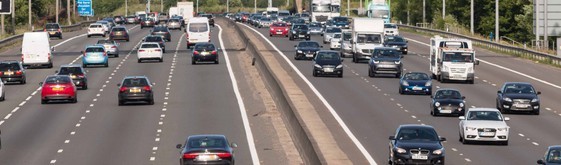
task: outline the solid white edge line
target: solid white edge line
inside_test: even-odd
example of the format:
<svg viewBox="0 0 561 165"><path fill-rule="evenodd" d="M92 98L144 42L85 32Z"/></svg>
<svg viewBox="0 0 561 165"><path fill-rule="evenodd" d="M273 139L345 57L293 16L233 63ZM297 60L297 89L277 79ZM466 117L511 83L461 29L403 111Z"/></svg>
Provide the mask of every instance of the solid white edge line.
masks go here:
<svg viewBox="0 0 561 165"><path fill-rule="evenodd" d="M225 49L222 37L222 29L220 25L215 25L217 26L219 30L219 34L218 34L220 46L221 47L230 77L235 95L236 96L240 112L244 126L245 131L249 149L252 159L252 163L255 165L261 164L260 163L256 149L253 136L252 131L250 127L244 103L238 88L237 81L234 74L230 63L228 54L226 50Z"/></svg>
<svg viewBox="0 0 561 165"><path fill-rule="evenodd" d="M342 128L348 136L357 147L363 155L371 165L378 165L370 154L356 137L337 113L334 109L329 103L322 95L313 85L288 58L285 54L281 51L269 40L262 34L254 29L244 24L238 23L239 24L244 26L255 32L259 35L273 47L273 49L279 53L291 67L299 76L311 89L322 102L328 109L331 114Z"/></svg>
<svg viewBox="0 0 561 165"><path fill-rule="evenodd" d="M561 86L548 82L526 74L520 72L503 66L486 61L478 58L475 58L478 60L482 62L498 68L514 73L525 77L542 83L556 88L561 89ZM430 47L430 45L410 38L408 38L406 39L426 46Z"/></svg>

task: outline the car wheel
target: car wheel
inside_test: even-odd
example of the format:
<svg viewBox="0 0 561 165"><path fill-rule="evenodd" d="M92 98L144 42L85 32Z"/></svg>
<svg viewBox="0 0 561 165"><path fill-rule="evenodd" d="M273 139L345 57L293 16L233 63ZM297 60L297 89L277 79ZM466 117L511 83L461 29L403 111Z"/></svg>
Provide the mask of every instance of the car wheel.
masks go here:
<svg viewBox="0 0 561 165"><path fill-rule="evenodd" d="M103 33L102 37L106 37L105 33L104 35Z"/></svg>
<svg viewBox="0 0 561 165"><path fill-rule="evenodd" d="M63 39L62 35L57 38L62 39Z"/></svg>
<svg viewBox="0 0 561 165"><path fill-rule="evenodd" d="M306 41L309 41L310 39L311 38L306 38Z"/></svg>
<svg viewBox="0 0 561 165"><path fill-rule="evenodd" d="M149 106L150 105L154 105L154 99L152 97L152 99L148 101Z"/></svg>
<svg viewBox="0 0 561 165"><path fill-rule="evenodd" d="M399 90L399 94L404 94L403 90L400 86Z"/></svg>
<svg viewBox="0 0 561 165"><path fill-rule="evenodd" d="M293 40L295 39L291 36L290 35L289 40L293 41L291 40Z"/></svg>
<svg viewBox="0 0 561 165"><path fill-rule="evenodd" d="M53 63L52 62L48 64L47 67L48 68L53 68Z"/></svg>
<svg viewBox="0 0 561 165"><path fill-rule="evenodd" d="M214 64L219 64L219 60L218 59L214 61Z"/></svg>
<svg viewBox="0 0 561 165"><path fill-rule="evenodd" d="M272 34L270 34L270 37L272 37Z"/></svg>
<svg viewBox="0 0 561 165"><path fill-rule="evenodd" d="M354 63L358 63L359 61L356 57L356 55L353 55L353 61Z"/></svg>
<svg viewBox="0 0 561 165"><path fill-rule="evenodd" d="M164 61L163 57L159 59L159 62L163 62Z"/></svg>
<svg viewBox="0 0 561 165"><path fill-rule="evenodd" d="M191 64L194 65L196 64L196 62L194 58L190 59L192 60Z"/></svg>
<svg viewBox="0 0 561 165"><path fill-rule="evenodd" d="M125 104L125 101L120 101L119 99L118 104L120 106L121 106Z"/></svg>
<svg viewBox="0 0 561 165"><path fill-rule="evenodd" d="M368 76L371 77L375 77L375 75L369 67L368 72Z"/></svg>
<svg viewBox="0 0 561 165"><path fill-rule="evenodd" d="M433 79L437 79L436 75L435 74L431 74L431 78Z"/></svg>
<svg viewBox="0 0 561 165"><path fill-rule="evenodd" d="M431 116L435 116L435 114L434 110L431 110L430 113Z"/></svg>
<svg viewBox="0 0 561 165"><path fill-rule="evenodd" d="M87 38L90 38L91 36L92 35L87 35Z"/></svg>
<svg viewBox="0 0 561 165"><path fill-rule="evenodd" d="M538 110L536 110L532 113L535 115L539 115L540 113L540 111Z"/></svg>
<svg viewBox="0 0 561 165"><path fill-rule="evenodd" d="M106 64L105 62L104 67L108 67L109 66L107 62Z"/></svg>
<svg viewBox="0 0 561 165"><path fill-rule="evenodd" d="M48 102L48 100L44 99L42 99L41 102L41 104L47 104Z"/></svg>
<svg viewBox="0 0 561 165"><path fill-rule="evenodd" d="M467 140L464 138L462 137L464 136L460 136L460 137L462 144L469 144L469 140Z"/></svg>
<svg viewBox="0 0 561 165"><path fill-rule="evenodd" d="M408 54L408 52L406 51L404 51L403 54Z"/></svg>
<svg viewBox="0 0 561 165"><path fill-rule="evenodd" d="M344 77L343 76L343 73L341 73L337 76L340 78Z"/></svg>
<svg viewBox="0 0 561 165"><path fill-rule="evenodd" d="M318 75L314 70L313 73L313 77L317 77Z"/></svg>
<svg viewBox="0 0 561 165"><path fill-rule="evenodd" d="M20 80L20 84L26 84L26 78L24 78L21 82Z"/></svg>
<svg viewBox="0 0 561 165"><path fill-rule="evenodd" d="M164 54L165 52L166 54L166 50L165 49L162 50Z"/></svg>
<svg viewBox="0 0 561 165"><path fill-rule="evenodd" d="M77 97L76 97L70 101L73 103L77 103L78 99L77 101Z"/></svg>
<svg viewBox="0 0 561 165"><path fill-rule="evenodd" d="M401 74L402 73L398 73L394 76L397 78L400 78Z"/></svg>
<svg viewBox="0 0 561 165"><path fill-rule="evenodd" d="M140 59L137 60L138 63L142 63L142 60Z"/></svg>
<svg viewBox="0 0 561 165"><path fill-rule="evenodd" d="M2 97L0 97L0 101L4 101L6 96L4 91L2 94Z"/></svg>
<svg viewBox="0 0 561 165"><path fill-rule="evenodd" d="M126 42L129 42L131 40L127 39Z"/></svg>

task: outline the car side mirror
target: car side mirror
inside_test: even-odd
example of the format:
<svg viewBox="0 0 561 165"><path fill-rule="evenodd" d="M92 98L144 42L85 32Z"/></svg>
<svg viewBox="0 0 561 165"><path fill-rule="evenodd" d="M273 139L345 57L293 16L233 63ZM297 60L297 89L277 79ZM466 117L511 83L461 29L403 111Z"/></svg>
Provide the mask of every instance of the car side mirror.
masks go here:
<svg viewBox="0 0 561 165"><path fill-rule="evenodd" d="M51 51L54 52L55 51L55 47L53 47L55 46L51 47Z"/></svg>
<svg viewBox="0 0 561 165"><path fill-rule="evenodd" d="M182 148L182 144L177 144L176 147L177 149L181 149Z"/></svg>
<svg viewBox="0 0 561 165"><path fill-rule="evenodd" d="M393 136L389 136L389 140L395 140L395 136L391 135Z"/></svg>
<svg viewBox="0 0 561 165"><path fill-rule="evenodd" d="M465 116L459 116L458 119L461 120L465 120L466 119Z"/></svg>
<svg viewBox="0 0 561 165"><path fill-rule="evenodd" d="M499 91L496 92L499 94L503 93L499 90Z"/></svg>
<svg viewBox="0 0 561 165"><path fill-rule="evenodd" d="M39 86L42 86L43 84L43 82L41 82L40 81Z"/></svg>
<svg viewBox="0 0 561 165"><path fill-rule="evenodd" d="M439 140L442 141L446 141L446 138L444 137L440 137Z"/></svg>
<svg viewBox="0 0 561 165"><path fill-rule="evenodd" d="M55 70L55 74L59 73L59 71L57 70Z"/></svg>
<svg viewBox="0 0 561 165"><path fill-rule="evenodd" d="M510 118L508 117L504 117L505 122L506 121L510 121Z"/></svg>
<svg viewBox="0 0 561 165"><path fill-rule="evenodd" d="M404 58L403 54L402 56L401 54L400 58Z"/></svg>
<svg viewBox="0 0 561 165"><path fill-rule="evenodd" d="M239 147L238 146L236 143L232 142L230 145L230 147L235 148Z"/></svg>
<svg viewBox="0 0 561 165"><path fill-rule="evenodd" d="M122 84L118 83L117 86L120 87L121 85Z"/></svg>
<svg viewBox="0 0 561 165"><path fill-rule="evenodd" d="M542 93L539 91L538 90L537 95L540 95Z"/></svg>
<svg viewBox="0 0 561 165"><path fill-rule="evenodd" d="M152 86L156 85L153 81L151 84Z"/></svg>
<svg viewBox="0 0 561 165"><path fill-rule="evenodd" d="M480 61L479 63L479 60L476 60L475 63L475 65L479 65Z"/></svg>
<svg viewBox="0 0 561 165"><path fill-rule="evenodd" d="M79 52L82 54L84 54L84 51Z"/></svg>
<svg viewBox="0 0 561 165"><path fill-rule="evenodd" d="M545 164L545 163L542 159L538 159L540 160L537 160L537 164Z"/></svg>
<svg viewBox="0 0 561 165"><path fill-rule="evenodd" d="M462 96L462 100L465 100L466 97L464 96Z"/></svg>
<svg viewBox="0 0 561 165"><path fill-rule="evenodd" d="M343 60L345 59L341 59L341 62L345 61Z"/></svg>

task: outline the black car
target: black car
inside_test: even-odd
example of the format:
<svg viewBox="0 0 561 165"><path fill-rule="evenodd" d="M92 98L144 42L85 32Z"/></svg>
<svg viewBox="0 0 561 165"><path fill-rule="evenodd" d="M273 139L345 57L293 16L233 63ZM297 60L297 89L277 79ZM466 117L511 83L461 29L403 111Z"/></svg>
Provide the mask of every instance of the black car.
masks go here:
<svg viewBox="0 0 561 165"><path fill-rule="evenodd" d="M313 60L313 76L316 77L320 75L336 75L339 77L343 77L343 67L342 63L343 59L339 56L339 52L338 51L326 50L321 50L319 51L318 51L314 59Z"/></svg>
<svg viewBox="0 0 561 165"><path fill-rule="evenodd" d="M458 90L454 89L446 89L443 88L439 89L431 96L432 100L430 107L431 107L431 111L430 114L434 116L443 115L453 115L464 116L466 111L465 98L465 96L462 96L460 92Z"/></svg>
<svg viewBox="0 0 561 165"><path fill-rule="evenodd" d="M403 69L401 59L403 57L397 49L385 47L376 47L373 51L369 64L368 77L374 77L378 74L394 74L398 79L401 75Z"/></svg>
<svg viewBox="0 0 561 165"><path fill-rule="evenodd" d="M542 159L537 160L537 164L548 165L561 165L561 145L552 145L554 146L549 146Z"/></svg>
<svg viewBox="0 0 561 165"><path fill-rule="evenodd" d="M57 23L47 23L45 26L44 31L49 33L49 37L56 37L60 39L62 39L62 31L61 26Z"/></svg>
<svg viewBox="0 0 561 165"><path fill-rule="evenodd" d="M209 22L209 25L214 27L215 25L214 16L211 14L201 14L200 17L207 17Z"/></svg>
<svg viewBox="0 0 561 165"><path fill-rule="evenodd" d="M128 31L125 26L117 26L113 28L112 28L109 36L110 40L125 40L127 43L130 40Z"/></svg>
<svg viewBox="0 0 561 165"><path fill-rule="evenodd" d="M26 76L25 69L22 65L21 62L13 60L10 60L6 61L0 61L0 77L1 81L6 82L17 82L21 84L25 84L26 82Z"/></svg>
<svg viewBox="0 0 561 165"><path fill-rule="evenodd" d="M193 65L197 63L197 62L210 61L214 62L214 64L219 64L219 58L218 54L217 49L214 44L206 42L204 43L198 43L194 45L192 57L192 63Z"/></svg>
<svg viewBox="0 0 561 165"><path fill-rule="evenodd" d="M305 24L293 24L291 27L289 34L289 40L299 39L303 39L310 40L310 34L308 26Z"/></svg>
<svg viewBox="0 0 561 165"><path fill-rule="evenodd" d="M404 54L407 54L408 52L408 41L403 38L404 37L398 36L386 36L385 39L384 46L387 47L392 47L400 51Z"/></svg>
<svg viewBox="0 0 561 165"><path fill-rule="evenodd" d="M318 51L324 46L321 46L318 42L314 41L302 41L297 44L299 45L295 45L296 49L296 53L294 57L295 60L308 59L313 59Z"/></svg>
<svg viewBox="0 0 561 165"><path fill-rule="evenodd" d="M152 89L154 84L150 82L148 78L144 76L126 76L122 81L122 82L117 85L119 88L118 99L119 105L123 105L130 101L142 101L146 102L150 105L154 104L153 90Z"/></svg>
<svg viewBox="0 0 561 165"><path fill-rule="evenodd" d="M540 100L538 96L542 93L535 90L533 86L529 83L523 82L506 82L497 93L496 105L499 110L503 113L515 112L529 112L539 116L540 112Z"/></svg>
<svg viewBox="0 0 561 165"><path fill-rule="evenodd" d="M441 142L446 141L446 139L439 136L433 127L428 125L410 124L406 125L400 125L397 129L395 135L389 137L389 164L445 164L445 149Z"/></svg>
<svg viewBox="0 0 561 165"><path fill-rule="evenodd" d="M203 134L201 135L192 135L187 138L184 144L177 144L176 148L181 150L180 154L180 165L205 164L218 164L231 165L235 164L234 148L238 148L236 143L229 143L227 138L223 135L211 134Z"/></svg>
<svg viewBox="0 0 561 165"><path fill-rule="evenodd" d="M151 31L151 35L157 35L162 36L165 40L169 42L170 40L171 42L171 34L169 30L166 26L155 26Z"/></svg>
<svg viewBox="0 0 561 165"><path fill-rule="evenodd" d="M72 80L76 87L78 87L83 90L84 90L88 89L87 76L86 72L81 65L77 64L73 64L71 65L61 65L61 67L56 71L57 75L66 75L70 76Z"/></svg>
<svg viewBox="0 0 561 165"><path fill-rule="evenodd" d="M350 27L350 19L347 17L339 16L341 17L334 17L332 18L333 24L333 26L343 29L349 29Z"/></svg>
<svg viewBox="0 0 561 165"><path fill-rule="evenodd" d="M162 48L162 52L164 53L166 52L165 49L165 41L162 36L150 35L149 35L145 37L143 41L146 42L155 42L159 43L160 47Z"/></svg>

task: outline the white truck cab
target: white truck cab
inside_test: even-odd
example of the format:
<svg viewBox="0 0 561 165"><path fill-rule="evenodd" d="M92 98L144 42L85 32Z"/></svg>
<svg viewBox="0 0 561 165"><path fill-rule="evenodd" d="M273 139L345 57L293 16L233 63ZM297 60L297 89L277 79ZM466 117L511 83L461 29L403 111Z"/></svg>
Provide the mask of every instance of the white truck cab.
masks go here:
<svg viewBox="0 0 561 165"><path fill-rule="evenodd" d="M351 25L352 31L351 29L352 37L351 42L353 62L357 63L363 60L369 60L375 47L383 47L384 41L384 20L377 18L353 18Z"/></svg>
<svg viewBox="0 0 561 165"><path fill-rule="evenodd" d="M461 39L443 38L439 36L435 36L434 38L431 38L430 57L430 69L433 78L441 82L445 82L449 80L464 81L468 83L473 84L475 75L475 70L474 66L479 64L479 62L475 57L475 52L472 46L471 40Z"/></svg>

